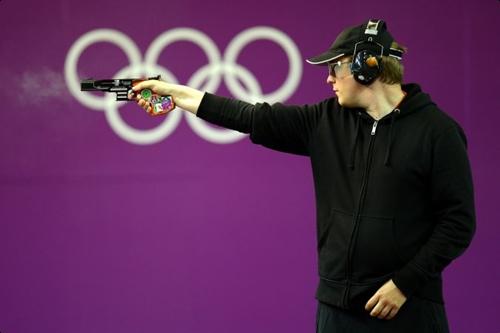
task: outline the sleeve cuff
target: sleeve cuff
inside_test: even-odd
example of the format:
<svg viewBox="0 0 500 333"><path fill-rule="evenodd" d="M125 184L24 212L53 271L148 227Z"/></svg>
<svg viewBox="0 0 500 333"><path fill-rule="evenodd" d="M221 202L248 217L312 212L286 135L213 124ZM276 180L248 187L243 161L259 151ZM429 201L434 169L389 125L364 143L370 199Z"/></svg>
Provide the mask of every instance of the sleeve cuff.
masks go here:
<svg viewBox="0 0 500 333"><path fill-rule="evenodd" d="M427 279L425 273L410 264L408 264L399 271L394 274L393 280L394 284L401 290L406 297L410 296L415 292L425 283Z"/></svg>
<svg viewBox="0 0 500 333"><path fill-rule="evenodd" d="M197 111L196 116L204 120L211 122L215 122L219 117L219 111L224 102L225 98L206 92L205 93L199 106Z"/></svg>

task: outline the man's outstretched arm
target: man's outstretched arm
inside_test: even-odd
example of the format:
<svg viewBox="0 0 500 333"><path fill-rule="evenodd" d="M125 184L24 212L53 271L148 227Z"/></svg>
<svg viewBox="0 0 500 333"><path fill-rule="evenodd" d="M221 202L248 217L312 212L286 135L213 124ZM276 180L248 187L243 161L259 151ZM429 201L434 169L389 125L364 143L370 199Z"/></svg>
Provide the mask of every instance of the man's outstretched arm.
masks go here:
<svg viewBox="0 0 500 333"><path fill-rule="evenodd" d="M249 134L252 142L279 151L302 155L309 155L309 142L325 110L335 109L336 105L333 99L328 99L320 103L309 105L287 105L280 103L271 104L264 102L252 104L238 99L228 98L197 90L191 87L154 80L148 80L139 83L133 87L137 103L151 115L156 115L150 103L140 96L140 92L144 89L149 89L155 94L162 96L170 96L176 105L215 125ZM135 96L129 95L130 100Z"/></svg>

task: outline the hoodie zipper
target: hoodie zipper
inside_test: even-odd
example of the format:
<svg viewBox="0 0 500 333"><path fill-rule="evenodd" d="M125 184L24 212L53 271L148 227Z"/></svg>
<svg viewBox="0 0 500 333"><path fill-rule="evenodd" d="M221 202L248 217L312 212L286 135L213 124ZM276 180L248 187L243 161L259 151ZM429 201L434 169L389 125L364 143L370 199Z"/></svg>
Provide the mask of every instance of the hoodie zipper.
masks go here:
<svg viewBox="0 0 500 333"><path fill-rule="evenodd" d="M373 136L377 133L376 132L378 121L375 121L373 124L371 134L371 136Z"/></svg>
<svg viewBox="0 0 500 333"><path fill-rule="evenodd" d="M374 143L378 123L377 119L373 124L371 129L367 159L366 165L362 179L362 184L360 190L358 205L356 212L354 216L354 225L352 230L348 247L348 256L346 264L346 277L347 285L343 297L343 307L348 309L348 296L350 291L351 285L351 271L352 269L351 264L354 248L355 241L357 236L357 231L358 231L361 209L363 207L366 191L368 180L368 175L371 167Z"/></svg>

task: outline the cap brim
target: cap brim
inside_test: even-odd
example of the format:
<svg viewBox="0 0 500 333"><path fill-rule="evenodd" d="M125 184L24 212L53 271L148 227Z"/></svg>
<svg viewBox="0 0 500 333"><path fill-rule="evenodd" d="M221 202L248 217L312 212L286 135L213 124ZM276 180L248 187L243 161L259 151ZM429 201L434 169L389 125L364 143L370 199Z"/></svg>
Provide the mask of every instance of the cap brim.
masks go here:
<svg viewBox="0 0 500 333"><path fill-rule="evenodd" d="M328 51L324 53L314 57L305 60L310 64L315 65L327 65L329 62L334 61L341 57L345 55L345 53L341 53Z"/></svg>

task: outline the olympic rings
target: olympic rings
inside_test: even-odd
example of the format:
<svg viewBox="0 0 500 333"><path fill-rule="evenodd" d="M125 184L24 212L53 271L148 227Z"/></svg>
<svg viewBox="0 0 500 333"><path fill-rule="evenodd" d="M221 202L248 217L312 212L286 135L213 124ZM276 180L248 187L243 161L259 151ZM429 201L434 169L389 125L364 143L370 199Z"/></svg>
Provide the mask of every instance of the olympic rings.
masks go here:
<svg viewBox="0 0 500 333"><path fill-rule="evenodd" d="M147 130L138 130L126 124L120 116L118 110L125 102L116 102L114 94L107 94L101 98L86 92L81 92L77 70L78 60L87 47L99 42L108 42L117 46L125 52L130 64L118 72L115 77L147 76L159 73L168 82L179 83L176 77L167 69L156 63L163 49L174 42L183 41L191 42L200 47L206 54L209 62L196 71L187 82L188 86L210 92L216 92L223 78L228 89L234 97L250 102L264 101L272 103L288 99L297 89L302 73L301 55L293 40L282 32L272 27L257 26L245 30L236 35L229 44L223 57L213 40L201 31L189 28L176 28L160 34L151 44L146 52L143 60L138 47L130 38L121 32L111 29L97 29L80 36L69 49L65 63L65 79L70 93L82 104L91 109L105 111L106 118L114 132L123 139L131 143L141 145L154 144L166 138L175 130L184 114L189 125L200 137L212 143L225 144L236 142L247 135L232 130L220 129L210 126L203 120L187 112L175 110L168 115L162 123L155 128ZM289 64L289 72L282 86L275 91L264 95L259 82L249 70L235 62L243 49L251 42L262 39L268 39L278 44L286 53Z"/></svg>

